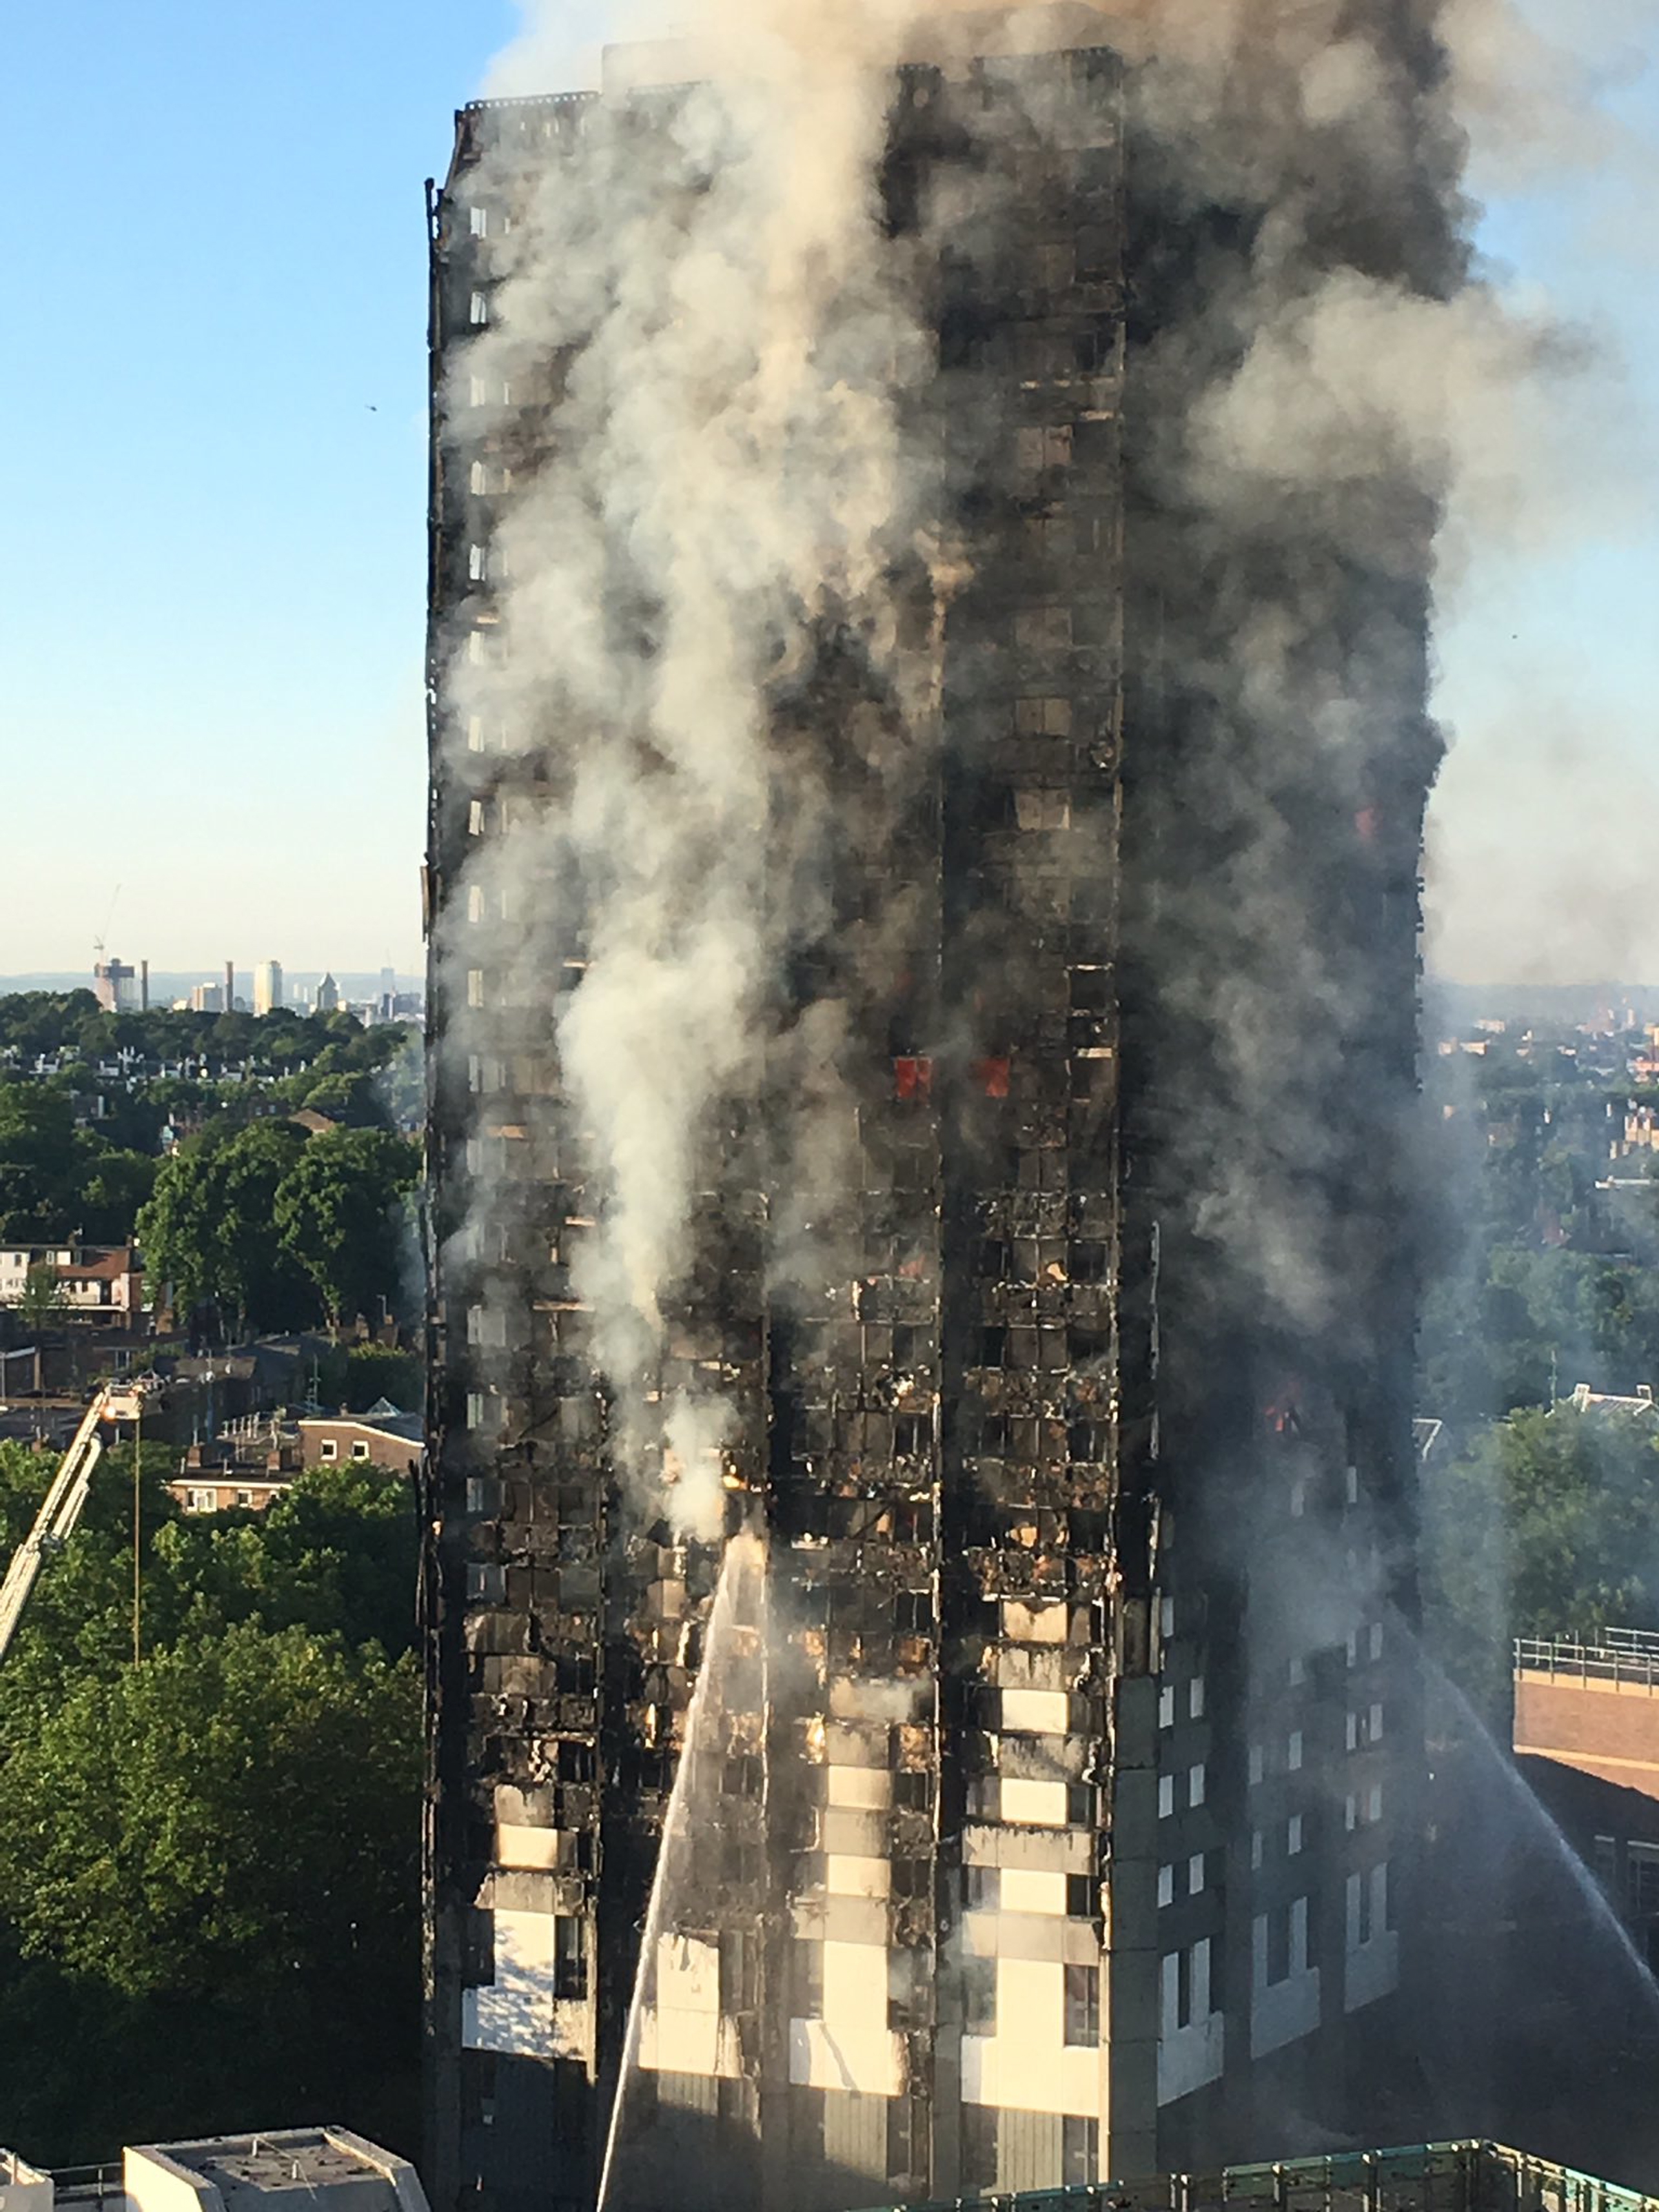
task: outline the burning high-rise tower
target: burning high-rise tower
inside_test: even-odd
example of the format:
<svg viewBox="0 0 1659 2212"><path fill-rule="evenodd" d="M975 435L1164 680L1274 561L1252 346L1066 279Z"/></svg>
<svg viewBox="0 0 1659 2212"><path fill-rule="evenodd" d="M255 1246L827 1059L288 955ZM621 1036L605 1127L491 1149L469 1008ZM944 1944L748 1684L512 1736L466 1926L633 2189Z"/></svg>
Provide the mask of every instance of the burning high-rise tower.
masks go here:
<svg viewBox="0 0 1659 2212"><path fill-rule="evenodd" d="M1083 37L1044 15L905 38L798 9L728 52L624 55L603 94L483 102L463 112L450 178L433 199L432 1006L435 1276L427 1593L434 1752L429 1843L434 2203L591 2204L619 2085L626 2100L611 2201L825 2207L1146 2172L1344 2135L1386 2138L1422 1732L1410 1662L1412 1246L1402 1158L1414 1095L1417 854L1437 745L1425 716L1428 586L1442 458L1400 395L1453 310L1452 161L1429 0L1247 11L1228 35L1171 8ZM694 1766L655 1914L648 1897L701 1663L713 1653Z"/></svg>

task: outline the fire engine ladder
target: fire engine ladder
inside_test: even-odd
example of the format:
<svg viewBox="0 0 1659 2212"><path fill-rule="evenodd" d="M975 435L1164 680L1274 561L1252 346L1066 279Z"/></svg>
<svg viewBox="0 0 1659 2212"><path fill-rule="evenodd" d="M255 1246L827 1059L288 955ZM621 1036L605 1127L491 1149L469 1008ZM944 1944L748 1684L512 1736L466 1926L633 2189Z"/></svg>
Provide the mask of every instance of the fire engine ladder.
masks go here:
<svg viewBox="0 0 1659 2212"><path fill-rule="evenodd" d="M59 1468L29 1534L17 1547L0 1589L0 1663L5 1660L32 1589L47 1558L63 1547L78 1522L103 1445L99 1431L110 1393L101 1389L89 1405Z"/></svg>

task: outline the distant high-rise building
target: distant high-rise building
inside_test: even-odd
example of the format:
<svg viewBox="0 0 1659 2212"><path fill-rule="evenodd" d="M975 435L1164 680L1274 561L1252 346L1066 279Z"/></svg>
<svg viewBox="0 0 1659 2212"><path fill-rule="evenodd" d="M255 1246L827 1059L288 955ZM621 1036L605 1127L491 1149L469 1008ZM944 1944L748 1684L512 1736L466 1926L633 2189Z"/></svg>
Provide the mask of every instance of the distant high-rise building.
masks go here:
<svg viewBox="0 0 1659 2212"><path fill-rule="evenodd" d="M222 1013L226 1011L224 988L222 984L202 983L193 987L189 995L189 1009L197 1013Z"/></svg>
<svg viewBox="0 0 1659 2212"><path fill-rule="evenodd" d="M263 1017L282 1008L284 1004L283 971L280 962L270 960L258 963L254 972L253 995L253 1011L256 1016Z"/></svg>
<svg viewBox="0 0 1659 2212"><path fill-rule="evenodd" d="M832 186L806 170L748 226L679 53L659 86L469 106L433 217L431 1159L434 1254L425 1592L434 1754L428 1849L434 2204L565 2212L593 2203L619 2081L627 2170L607 2203L824 2208L1040 2187L1218 2161L1300 2131L1325 2143L1391 2122L1424 1743L1413 1652L1413 1258L1404 1133L1414 1108L1419 839L1438 744L1425 715L1432 500L1392 446L1362 479L1226 410L1257 283L1430 302L1455 282L1428 52L1401 9L1374 9L1413 172L1379 188L1368 128L1276 167L1249 107L1183 141L1105 49L896 70L844 187L867 213L855 263L779 251L762 344L731 258ZM839 562L872 454L906 476L898 526ZM659 1913L647 1902L709 1650L694 1796ZM817 284L848 284L844 319L812 322Z"/></svg>
<svg viewBox="0 0 1659 2212"><path fill-rule="evenodd" d="M338 986L331 972L325 971L316 988L313 1003L314 1012L323 1014L338 1010L342 1002Z"/></svg>
<svg viewBox="0 0 1659 2212"><path fill-rule="evenodd" d="M142 1012L148 1000L147 975L148 963L143 963L143 973L122 963L118 957L94 965L94 992L102 1010L112 1012Z"/></svg>

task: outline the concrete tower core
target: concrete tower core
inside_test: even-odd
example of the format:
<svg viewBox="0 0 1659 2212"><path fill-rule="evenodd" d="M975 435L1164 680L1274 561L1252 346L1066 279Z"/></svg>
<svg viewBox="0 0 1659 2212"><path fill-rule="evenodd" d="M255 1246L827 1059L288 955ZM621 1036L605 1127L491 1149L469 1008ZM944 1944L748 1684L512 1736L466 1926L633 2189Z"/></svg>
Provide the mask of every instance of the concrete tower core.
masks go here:
<svg viewBox="0 0 1659 2212"><path fill-rule="evenodd" d="M840 2208L1170 2170L1345 2140L1390 2141L1423 1730L1413 1657L1413 1251L1401 1152L1415 1097L1418 852L1437 744L1425 712L1433 486L1394 456L1324 478L1236 410L1285 177L1306 171L1294 279L1432 299L1456 278L1422 40L1389 15L1420 173L1388 210L1336 125L1267 155L1222 111L1186 140L1104 47L889 70L866 155L863 228L767 264L792 300L787 343L750 344L726 131L753 155L768 122L703 112L704 89L643 85L467 107L432 216L431 1008L434 1277L424 1588L433 1747L428 1842L433 2204L564 2212L593 2204L619 2072L628 2101L611 2204ZM688 1809L624 2070L649 1892L701 1662L719 1644ZM726 1542L748 1543L710 1626Z"/></svg>

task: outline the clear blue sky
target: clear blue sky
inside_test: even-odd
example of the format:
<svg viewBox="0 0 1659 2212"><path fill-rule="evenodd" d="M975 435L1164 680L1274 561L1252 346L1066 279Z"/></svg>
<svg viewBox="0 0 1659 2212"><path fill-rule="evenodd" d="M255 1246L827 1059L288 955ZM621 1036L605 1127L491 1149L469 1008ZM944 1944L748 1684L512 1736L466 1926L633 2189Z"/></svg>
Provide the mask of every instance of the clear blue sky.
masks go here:
<svg viewBox="0 0 1659 2212"><path fill-rule="evenodd" d="M295 969L419 964L418 869L423 839L422 624L425 259L422 179L447 161L453 117L518 20L505 0L67 0L11 11L7 36L11 314L0 374L13 488L0 565L9 849L0 916L0 972L82 967L118 880L111 947L171 969L276 957Z"/></svg>
<svg viewBox="0 0 1659 2212"><path fill-rule="evenodd" d="M276 957L293 969L416 967L423 794L422 678L425 293L422 179L446 161L453 107L473 94L519 21L511 0L69 1L14 12L8 27L10 339L0 363L14 492L0 559L8 848L0 908L0 974L83 968L118 882L110 948L171 970ZM1446 699L1464 738L1438 808L1433 872L1446 964L1468 974L1659 973L1649 889L1659 671L1659 532L1648 526L1546 556L1482 556L1445 641ZM1492 246L1646 362L1659 358L1659 311L1639 193L1624 175L1550 185L1493 210ZM1639 149L1659 143L1659 102L1651 80L1608 95ZM572 46L599 34L599 7L570 0ZM1529 0L1565 17L1589 0Z"/></svg>

